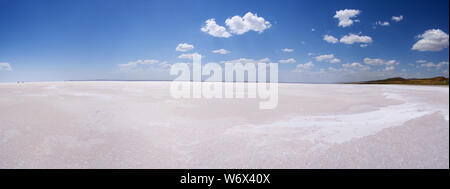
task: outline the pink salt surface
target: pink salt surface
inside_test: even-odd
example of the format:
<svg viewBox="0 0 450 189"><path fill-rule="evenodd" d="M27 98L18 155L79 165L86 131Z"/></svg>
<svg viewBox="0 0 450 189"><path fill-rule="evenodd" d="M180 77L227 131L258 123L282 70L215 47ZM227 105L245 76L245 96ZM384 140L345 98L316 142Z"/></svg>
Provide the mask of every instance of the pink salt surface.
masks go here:
<svg viewBox="0 0 450 189"><path fill-rule="evenodd" d="M272 110L260 110L257 105L262 99L173 99L169 92L170 82L44 82L40 83L0 83L0 168L444 168L449 169L449 87L382 85L339 85L279 84L279 106Z"/></svg>

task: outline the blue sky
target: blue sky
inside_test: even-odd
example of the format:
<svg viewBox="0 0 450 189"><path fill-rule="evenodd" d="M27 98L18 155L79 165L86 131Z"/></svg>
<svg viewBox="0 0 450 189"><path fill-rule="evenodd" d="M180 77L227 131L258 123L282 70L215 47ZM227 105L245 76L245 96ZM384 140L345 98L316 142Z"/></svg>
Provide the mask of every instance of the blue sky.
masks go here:
<svg viewBox="0 0 450 189"><path fill-rule="evenodd" d="M197 53L203 56L203 62L244 61L250 62L267 58L273 63L288 62L279 64L279 80L286 82L336 82L366 80L400 76L405 77L428 77L442 75L448 76L448 64L449 0L431 0L426 1L402 0L394 1L372 0L348 1L344 0L302 1L286 1L250 0L243 1L161 0L155 1L123 0L0 0L0 81L40 81L110 79L135 79L162 80L174 78L169 76L167 66L179 62L190 62L178 57L183 54ZM223 29L219 36L215 30L207 29L206 21L213 18L219 28ZM181 44L188 45L185 52L177 51L176 47ZM212 53L219 49L227 50L228 54ZM281 49L291 49L292 52L285 52ZM385 23L386 27L376 23Z"/></svg>

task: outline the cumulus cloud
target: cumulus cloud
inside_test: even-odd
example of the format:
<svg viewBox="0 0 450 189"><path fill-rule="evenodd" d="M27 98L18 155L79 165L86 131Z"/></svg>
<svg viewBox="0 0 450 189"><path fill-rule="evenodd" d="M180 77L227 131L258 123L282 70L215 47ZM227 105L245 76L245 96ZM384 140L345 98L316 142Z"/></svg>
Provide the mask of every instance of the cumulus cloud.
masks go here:
<svg viewBox="0 0 450 189"><path fill-rule="evenodd" d="M125 64L120 64L118 65L120 69L131 69L137 67L139 65L148 65L155 64L159 62L159 60L150 59L148 60L140 60L129 62Z"/></svg>
<svg viewBox="0 0 450 189"><path fill-rule="evenodd" d="M221 37L228 38L232 36L231 32L232 33L237 35L241 35L249 31L254 31L260 33L267 29L271 28L271 22L267 21L262 17L257 17L259 15L248 12L242 17L237 15L230 18L226 19L225 23L228 28L228 30L224 27L217 24L214 18L209 19L205 21L205 25L200 30L211 35L215 37Z"/></svg>
<svg viewBox="0 0 450 189"><path fill-rule="evenodd" d="M384 65L388 66L399 65L400 63L395 60L389 60L387 61L382 59L376 58L375 59L369 58L364 58L364 63L369 65L376 66L380 66Z"/></svg>
<svg viewBox="0 0 450 189"><path fill-rule="evenodd" d="M449 46L449 35L443 31L439 29L431 29L426 31L422 34L418 36L419 41L418 41L413 45L412 50L423 51L439 51Z"/></svg>
<svg viewBox="0 0 450 189"><path fill-rule="evenodd" d="M436 67L439 69L444 66L448 66L447 67L449 66L449 62L448 61L446 62L447 61L443 61L439 63L439 65L438 63Z"/></svg>
<svg viewBox="0 0 450 189"><path fill-rule="evenodd" d="M5 62L0 62L0 71L12 71L12 68L10 64Z"/></svg>
<svg viewBox="0 0 450 189"><path fill-rule="evenodd" d="M267 58L260 59L259 61L263 63L269 63L271 60L270 59L266 57Z"/></svg>
<svg viewBox="0 0 450 189"><path fill-rule="evenodd" d="M384 69L382 70L384 71L391 71L395 70L395 66L388 66Z"/></svg>
<svg viewBox="0 0 450 189"><path fill-rule="evenodd" d="M166 61L162 61L150 59L151 60L142 60L132 61L125 64L118 64L119 71L125 73L131 73L139 75L141 74L146 75L150 73L151 72L167 72L169 68L170 69L171 65Z"/></svg>
<svg viewBox="0 0 450 189"><path fill-rule="evenodd" d="M176 47L176 51L181 52L185 52L190 51L194 49L194 45L193 45L186 43L181 43Z"/></svg>
<svg viewBox="0 0 450 189"><path fill-rule="evenodd" d="M218 50L213 50L212 53L219 54L229 54L230 52L230 51L223 49L216 49Z"/></svg>
<svg viewBox="0 0 450 189"><path fill-rule="evenodd" d="M340 42L346 44L363 43L372 43L372 38L369 36L362 36L354 34L344 35L340 40Z"/></svg>
<svg viewBox="0 0 450 189"><path fill-rule="evenodd" d="M392 20L396 22L401 22L399 21L403 20L403 15L399 15L401 16L392 16Z"/></svg>
<svg viewBox="0 0 450 189"><path fill-rule="evenodd" d="M309 61L311 62L308 62L304 64L299 64L297 65L295 70L293 71L296 72L303 72L305 70L311 69L313 66L314 68L314 66L313 62Z"/></svg>
<svg viewBox="0 0 450 189"><path fill-rule="evenodd" d="M370 67L369 66L365 66L358 62L352 62L354 63L342 64L343 69L344 68L351 69L361 70L366 71L366 70L370 70Z"/></svg>
<svg viewBox="0 0 450 189"><path fill-rule="evenodd" d="M417 63L424 63L428 61L425 60L416 60Z"/></svg>
<svg viewBox="0 0 450 189"><path fill-rule="evenodd" d="M344 9L346 10L342 10L336 11L336 13L334 17L335 18L339 20L338 26L342 27L346 27L350 26L355 22L359 22L359 20L352 20L361 12L360 10L350 9Z"/></svg>
<svg viewBox="0 0 450 189"><path fill-rule="evenodd" d="M329 43L333 43L334 44L338 42L338 39L333 36L329 35L324 35L323 40L327 41Z"/></svg>
<svg viewBox="0 0 450 189"><path fill-rule="evenodd" d="M295 59L291 58L283 60L279 60L279 63L294 63L297 61Z"/></svg>
<svg viewBox="0 0 450 189"><path fill-rule="evenodd" d="M198 55L200 54L194 53L185 53L178 56L179 59L188 59L192 60L193 59L193 55L197 54Z"/></svg>
<svg viewBox="0 0 450 189"><path fill-rule="evenodd" d="M342 63L341 68L337 68L329 67L328 70L331 71L336 72L349 73L353 73L365 71L369 71L371 68L368 66L362 65L362 64L358 62L355 62L351 63L343 64Z"/></svg>
<svg viewBox="0 0 450 189"><path fill-rule="evenodd" d="M368 46L368 44L360 44L360 47L363 48L364 48Z"/></svg>
<svg viewBox="0 0 450 189"><path fill-rule="evenodd" d="M334 54L329 54L325 55L320 55L315 57L316 60L318 61L322 61L334 58Z"/></svg>
<svg viewBox="0 0 450 189"><path fill-rule="evenodd" d="M420 65L421 67L432 68L440 69L444 66L449 66L449 62L448 62L443 61L437 64L432 63L434 62L423 63Z"/></svg>
<svg viewBox="0 0 450 189"><path fill-rule="evenodd" d="M376 25L384 26L388 26L391 24L389 22L385 21L378 21L377 20Z"/></svg>
<svg viewBox="0 0 450 189"><path fill-rule="evenodd" d="M324 55L320 55L315 57L316 61L322 62L325 61L331 63L340 63L341 61L341 60L335 57L334 54L328 54Z"/></svg>
<svg viewBox="0 0 450 189"><path fill-rule="evenodd" d="M227 63L235 64L239 63L243 64L252 63L256 64L259 63L270 63L270 59L269 58L265 58L258 60L251 59L245 58L242 58L233 60L225 61L221 61L220 63L226 64Z"/></svg>
<svg viewBox="0 0 450 189"><path fill-rule="evenodd" d="M331 67L329 67L328 70L331 71L335 71L336 72L341 70Z"/></svg>
<svg viewBox="0 0 450 189"><path fill-rule="evenodd" d="M164 62L160 62L159 65L161 68L167 69L171 67L171 63L170 65L167 61L162 61Z"/></svg>
<svg viewBox="0 0 450 189"><path fill-rule="evenodd" d="M227 19L226 20L225 22L232 34L233 33L239 35L243 34L251 30L256 32L261 33L265 30L271 27L270 21L266 21L263 17L258 17L257 14L254 14L250 12L248 12L242 17L241 17L237 15Z"/></svg>
<svg viewBox="0 0 450 189"><path fill-rule="evenodd" d="M341 61L341 60L337 58L334 58L328 61L330 63L340 63Z"/></svg>
<svg viewBox="0 0 450 189"><path fill-rule="evenodd" d="M437 66L432 62L427 62L429 63L423 63L419 66L424 67L425 67L429 68Z"/></svg>
<svg viewBox="0 0 450 189"><path fill-rule="evenodd" d="M212 18L205 21L205 25L201 28L201 31L207 33L212 36L217 37L219 37L228 38L232 36L226 29L225 27L216 24L216 23L214 18Z"/></svg>
<svg viewBox="0 0 450 189"><path fill-rule="evenodd" d="M285 48L281 50L281 51L289 53L294 51L294 49Z"/></svg>

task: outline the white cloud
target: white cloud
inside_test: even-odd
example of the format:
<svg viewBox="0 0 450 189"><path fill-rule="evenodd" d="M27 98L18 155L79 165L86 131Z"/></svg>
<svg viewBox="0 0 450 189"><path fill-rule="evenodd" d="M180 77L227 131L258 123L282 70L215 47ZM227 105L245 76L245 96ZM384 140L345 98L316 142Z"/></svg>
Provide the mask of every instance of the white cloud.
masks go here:
<svg viewBox="0 0 450 189"><path fill-rule="evenodd" d="M232 36L226 29L225 27L216 24L216 23L214 18L212 18L205 21L205 27L204 25L201 29L201 31L209 34L215 37L220 37L227 38Z"/></svg>
<svg viewBox="0 0 450 189"><path fill-rule="evenodd" d="M323 40L327 41L329 43L333 43L334 44L338 42L338 39L333 36L329 35L324 35Z"/></svg>
<svg viewBox="0 0 450 189"><path fill-rule="evenodd" d="M412 50L423 51L439 51L449 46L449 35L441 30L439 29L431 29L426 31L422 34L418 36L420 40L413 45Z"/></svg>
<svg viewBox="0 0 450 189"><path fill-rule="evenodd" d="M140 60L129 62L125 64L120 64L118 65L120 69L131 69L137 67L139 65L148 65L155 64L159 62L159 60L150 59L148 60Z"/></svg>
<svg viewBox="0 0 450 189"><path fill-rule="evenodd" d="M213 50L212 53L219 54L229 54L230 52L230 51L223 49L216 49L218 50Z"/></svg>
<svg viewBox="0 0 450 189"><path fill-rule="evenodd" d="M376 66L386 65L387 66L388 66L396 65L401 64L395 60L392 60L386 61L382 59L376 58L377 59L368 58L364 58L364 63L369 65Z"/></svg>
<svg viewBox="0 0 450 189"><path fill-rule="evenodd" d="M363 65L357 62L353 62L355 63L342 64L342 65L343 68L352 69L362 70L367 71L365 70L370 70L370 67L366 66Z"/></svg>
<svg viewBox="0 0 450 189"><path fill-rule="evenodd" d="M176 51L181 52L185 52L190 51L194 49L194 45L193 45L186 43L181 43L176 47Z"/></svg>
<svg viewBox="0 0 450 189"><path fill-rule="evenodd" d="M267 58L260 59L259 61L263 63L269 63L271 60L270 59L266 57Z"/></svg>
<svg viewBox="0 0 450 189"><path fill-rule="evenodd" d="M341 70L331 67L329 67L328 70L331 71L335 71L336 72Z"/></svg>
<svg viewBox="0 0 450 189"><path fill-rule="evenodd" d="M180 59L188 59L192 60L193 59L193 55L195 54L200 55L196 53L184 53L186 54L182 54L177 57Z"/></svg>
<svg viewBox="0 0 450 189"><path fill-rule="evenodd" d="M216 24L214 17L205 21L205 25L200 30L211 35L215 37L222 37L227 38L232 36L231 32L232 33L239 35L243 34L249 31L254 31L260 33L267 29L271 27L270 22L265 20L263 17L259 17L255 14L248 12L242 17L237 15L230 18L226 19L225 23L228 27L228 30L224 27Z"/></svg>
<svg viewBox="0 0 450 189"><path fill-rule="evenodd" d="M222 64L229 63L234 64L239 63L243 64L252 63L256 64L259 63L269 63L270 61L270 59L269 58L265 58L258 60L244 58L240 58L240 59L231 60L227 61L222 61L219 63L224 63Z"/></svg>
<svg viewBox="0 0 450 189"><path fill-rule="evenodd" d="M449 62L447 61L448 62L443 61L441 62L437 65L438 70L439 69L444 66L448 66L447 67L449 66Z"/></svg>
<svg viewBox="0 0 450 189"><path fill-rule="evenodd" d="M391 24L389 22L385 21L378 21L377 20L376 25L384 26L388 26Z"/></svg>
<svg viewBox="0 0 450 189"><path fill-rule="evenodd" d="M316 31L315 28L312 28L311 31L314 32Z"/></svg>
<svg viewBox="0 0 450 189"><path fill-rule="evenodd" d="M283 60L279 60L279 63L294 63L297 61L295 59L291 58Z"/></svg>
<svg viewBox="0 0 450 189"><path fill-rule="evenodd" d="M341 60L337 58L332 58L334 59L331 59L327 62L332 63L340 63L341 61Z"/></svg>
<svg viewBox="0 0 450 189"><path fill-rule="evenodd" d="M294 51L294 49L285 48L280 51L287 52L289 53Z"/></svg>
<svg viewBox="0 0 450 189"><path fill-rule="evenodd" d="M417 63L424 63L428 61L425 60L416 60Z"/></svg>
<svg viewBox="0 0 450 189"><path fill-rule="evenodd" d="M392 20L397 22L401 22L399 21L403 20L403 15L399 15L401 16L392 16Z"/></svg>
<svg viewBox="0 0 450 189"><path fill-rule="evenodd" d="M0 71L12 71L12 68L10 64L9 63L1 62L0 63Z"/></svg>
<svg viewBox="0 0 450 189"><path fill-rule="evenodd" d="M320 55L315 57L316 60L318 61L322 61L334 58L334 54L329 54L325 55Z"/></svg>
<svg viewBox="0 0 450 189"><path fill-rule="evenodd" d="M180 59L192 59L193 55L192 57L192 54L182 54L177 57Z"/></svg>
<svg viewBox="0 0 450 189"><path fill-rule="evenodd" d="M361 44L360 47L363 48L367 47L369 45L367 44Z"/></svg>
<svg viewBox="0 0 450 189"><path fill-rule="evenodd" d="M372 38L369 36L362 36L354 34L344 35L340 40L340 42L346 44L363 43L372 43Z"/></svg>
<svg viewBox="0 0 450 189"><path fill-rule="evenodd" d="M383 70L386 71L391 71L395 70L395 66L388 66Z"/></svg>
<svg viewBox="0 0 450 189"><path fill-rule="evenodd" d="M316 61L323 62L321 61L325 61L331 63L340 63L341 61L341 60L335 57L334 54L327 54L325 55L320 55L315 57Z"/></svg>
<svg viewBox="0 0 450 189"><path fill-rule="evenodd" d="M432 62L427 62L429 63L424 63L419 66L424 67L425 67L429 68L437 66Z"/></svg>
<svg viewBox="0 0 450 189"><path fill-rule="evenodd" d="M263 17L258 17L257 14L254 14L250 12L248 12L242 17L236 15L231 18L228 18L225 22L231 32L235 34L240 35L245 33L251 30L256 32L261 33L265 30L271 27L270 21L266 21Z"/></svg>
<svg viewBox="0 0 450 189"><path fill-rule="evenodd" d="M167 61L162 61L164 62L159 63L159 66L162 68L166 69L171 67L171 63L170 65Z"/></svg>
<svg viewBox="0 0 450 189"><path fill-rule="evenodd" d="M362 64L358 62L354 62L352 63L342 64L342 66L341 68L337 68L329 67L328 69L329 71L338 72L349 74L362 72L364 71L368 71L372 69L368 66L362 65Z"/></svg>
<svg viewBox="0 0 450 189"><path fill-rule="evenodd" d="M151 60L140 60L129 62L125 64L118 64L119 71L125 73L132 73L138 75L149 75L147 74L152 73L159 72L157 73L167 72L170 67L173 66L166 61L162 61L150 59Z"/></svg>
<svg viewBox="0 0 450 189"><path fill-rule="evenodd" d="M437 63L439 64L435 64L432 62L424 63L420 65L421 67L432 68L440 69L444 66L449 66L449 62L441 61L443 62Z"/></svg>
<svg viewBox="0 0 450 189"><path fill-rule="evenodd" d="M353 20L352 18L356 17L361 12L360 10L350 9L344 9L346 10L342 10L336 11L336 13L334 17L335 18L339 20L339 22L338 26L342 27L346 27L350 26L355 22L359 22L359 20Z"/></svg>
<svg viewBox="0 0 450 189"><path fill-rule="evenodd" d="M315 66L314 65L311 61L309 62L308 62L304 64L299 64L297 65L295 70L293 71L296 72L303 72L303 71L311 68Z"/></svg>
<svg viewBox="0 0 450 189"><path fill-rule="evenodd" d="M388 60L390 61L386 61L385 64L386 65L399 65L400 63L395 60Z"/></svg>

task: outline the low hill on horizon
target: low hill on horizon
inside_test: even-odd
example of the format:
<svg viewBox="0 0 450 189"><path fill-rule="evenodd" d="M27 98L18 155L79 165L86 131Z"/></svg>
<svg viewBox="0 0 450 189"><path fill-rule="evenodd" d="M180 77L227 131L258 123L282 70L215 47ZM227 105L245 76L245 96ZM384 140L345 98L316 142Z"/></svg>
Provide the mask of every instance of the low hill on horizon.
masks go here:
<svg viewBox="0 0 450 189"><path fill-rule="evenodd" d="M398 84L417 85L449 85L449 78L448 78L441 76L437 76L439 77L427 78L413 78L407 79L399 77L391 78L386 79L382 80L365 81L361 82L353 82L349 84Z"/></svg>

